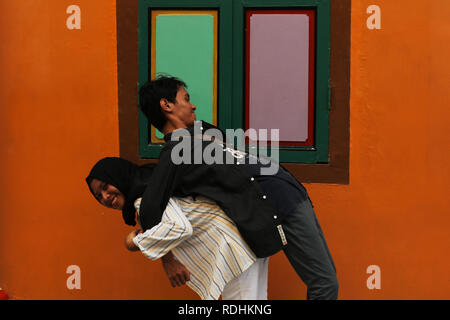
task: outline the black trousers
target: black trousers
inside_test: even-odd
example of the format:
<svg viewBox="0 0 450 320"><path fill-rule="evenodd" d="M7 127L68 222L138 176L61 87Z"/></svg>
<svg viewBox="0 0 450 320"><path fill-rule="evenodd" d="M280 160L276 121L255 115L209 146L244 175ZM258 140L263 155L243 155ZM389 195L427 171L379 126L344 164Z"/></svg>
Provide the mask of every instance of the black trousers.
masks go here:
<svg viewBox="0 0 450 320"><path fill-rule="evenodd" d="M286 256L301 279L307 286L307 300L336 300L338 297L338 290L339 286L336 274L336 269L322 231L310 201L307 200L297 206L295 211L287 215L283 223L283 227L287 242L283 250Z"/></svg>

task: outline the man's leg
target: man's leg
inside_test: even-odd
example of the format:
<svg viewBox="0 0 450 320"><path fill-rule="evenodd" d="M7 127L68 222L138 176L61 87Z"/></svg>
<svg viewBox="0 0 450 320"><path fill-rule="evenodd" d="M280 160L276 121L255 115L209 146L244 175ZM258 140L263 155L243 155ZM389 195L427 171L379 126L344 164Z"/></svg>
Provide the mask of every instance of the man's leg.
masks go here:
<svg viewBox="0 0 450 320"><path fill-rule="evenodd" d="M258 259L246 270L237 277L228 282L222 293L222 300L267 300L268 263L270 258L261 258L263 259Z"/></svg>
<svg viewBox="0 0 450 320"><path fill-rule="evenodd" d="M336 275L336 270L322 231L315 214L310 201L307 200L299 205L295 211L286 217L283 226L287 241L284 251L288 259L296 272L307 286L307 299L329 299L334 300L338 298L338 289L339 285Z"/></svg>

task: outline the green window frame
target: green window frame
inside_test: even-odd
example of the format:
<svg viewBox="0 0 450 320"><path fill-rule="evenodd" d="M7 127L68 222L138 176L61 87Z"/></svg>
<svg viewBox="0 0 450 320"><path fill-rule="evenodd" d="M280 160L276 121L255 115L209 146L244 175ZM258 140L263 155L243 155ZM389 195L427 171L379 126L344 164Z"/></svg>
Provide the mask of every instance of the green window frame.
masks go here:
<svg viewBox="0 0 450 320"><path fill-rule="evenodd" d="M230 109L231 101L230 97L222 92L230 92L231 88L231 74L226 72L232 55L231 46L232 39L229 30L232 30L232 2L225 0L191 0L187 1L183 0L139 0L139 14L138 18L139 34L139 75L138 88L149 80L151 74L150 59L150 31L149 18L151 15L151 10L197 10L201 9L218 11L218 42L217 85L219 94L217 96L218 127L223 128L229 127L231 122L230 119L231 114ZM139 109L139 149L141 158L158 158L162 147L162 143L150 143L149 131L149 124L144 114Z"/></svg>
<svg viewBox="0 0 450 320"><path fill-rule="evenodd" d="M328 163L329 111L329 83L330 67L329 63L330 33L330 1L306 0L280 0L276 1L258 0L234 0L233 15L233 91L233 102L231 106L233 114L232 129L241 128L244 122L243 113L245 78L242 73L245 68L244 54L245 32L245 9L314 9L316 13L316 22L315 75L315 102L314 146L279 146L279 156L280 162L295 163Z"/></svg>
<svg viewBox="0 0 450 320"><path fill-rule="evenodd" d="M272 1L250 0L241 0L229 1L225 0L207 1L192 0L188 1L178 0L139 0L139 87L149 79L151 74L150 61L150 22L151 10L172 9L216 9L219 13L218 78L218 126L222 129L234 129L243 128L244 116L244 78L243 74L245 50L244 41L245 22L244 15L247 8L315 9L316 13L316 48L315 89L315 120L314 145L306 147L298 146L279 146L279 158L281 162L306 163L328 163L328 121L329 99L329 57L330 27L330 8L329 1L306 0ZM141 158L157 158L162 147L161 143L151 143L149 136L149 124L144 115L139 111L139 149ZM225 69L232 65L231 74Z"/></svg>
<svg viewBox="0 0 450 320"><path fill-rule="evenodd" d="M218 49L217 98L218 126L223 129L230 128L244 128L245 86L245 30L244 32L246 10L265 9L316 9L316 38L315 59L316 63L315 114L315 125L314 148L303 146L280 146L280 162L300 180L307 183L349 184L349 163L350 67L350 44L351 0L116 0L117 36L119 127L119 142L120 156L138 164L156 163L162 144L148 144L149 138L148 124L145 117L138 109L138 90L151 74L149 68L149 9L160 10L217 10L219 18L218 32L219 36Z"/></svg>

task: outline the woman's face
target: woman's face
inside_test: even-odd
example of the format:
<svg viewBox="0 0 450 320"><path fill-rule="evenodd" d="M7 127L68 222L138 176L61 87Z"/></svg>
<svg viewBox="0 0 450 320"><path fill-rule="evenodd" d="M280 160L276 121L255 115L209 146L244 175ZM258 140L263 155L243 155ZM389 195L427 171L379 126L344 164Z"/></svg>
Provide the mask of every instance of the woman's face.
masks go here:
<svg viewBox="0 0 450 320"><path fill-rule="evenodd" d="M120 210L122 210L125 202L125 198L123 194L114 186L100 180L93 178L90 184L91 189L94 194L96 199L103 205L109 208Z"/></svg>

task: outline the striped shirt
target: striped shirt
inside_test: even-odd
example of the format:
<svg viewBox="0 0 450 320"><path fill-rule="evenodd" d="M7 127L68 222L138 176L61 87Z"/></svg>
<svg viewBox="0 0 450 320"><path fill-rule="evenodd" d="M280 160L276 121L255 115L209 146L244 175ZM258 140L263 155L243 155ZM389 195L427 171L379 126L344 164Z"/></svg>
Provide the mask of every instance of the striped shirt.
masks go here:
<svg viewBox="0 0 450 320"><path fill-rule="evenodd" d="M191 273L190 280L186 284L204 300L218 300L225 286L229 281L238 276L255 262L256 257L241 236L234 223L225 214L215 202L199 195L195 200L191 197L179 198L171 197L159 224L136 236L133 240L145 256L152 260L160 258L171 251L174 255ZM140 198L135 201L135 206L139 215Z"/></svg>

